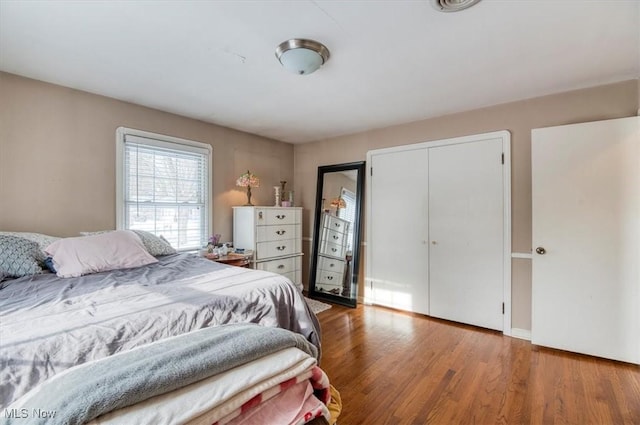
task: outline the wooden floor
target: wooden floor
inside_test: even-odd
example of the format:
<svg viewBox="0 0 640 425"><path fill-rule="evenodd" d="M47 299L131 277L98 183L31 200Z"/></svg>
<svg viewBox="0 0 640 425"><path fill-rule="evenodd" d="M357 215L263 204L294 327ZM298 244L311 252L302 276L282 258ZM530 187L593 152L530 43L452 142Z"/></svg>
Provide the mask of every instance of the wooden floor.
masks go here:
<svg viewBox="0 0 640 425"><path fill-rule="evenodd" d="M318 315L322 326L323 354L321 365L342 396L343 408L338 425L423 424L640 424L640 367L632 365L533 346L530 342L504 336L500 333L374 306L360 306L354 309L334 305L331 309Z"/></svg>

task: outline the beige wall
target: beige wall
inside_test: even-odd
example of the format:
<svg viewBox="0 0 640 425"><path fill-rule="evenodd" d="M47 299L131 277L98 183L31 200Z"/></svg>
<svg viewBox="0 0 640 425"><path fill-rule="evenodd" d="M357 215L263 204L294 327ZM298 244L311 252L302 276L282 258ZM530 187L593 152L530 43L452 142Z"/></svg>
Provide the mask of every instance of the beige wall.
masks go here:
<svg viewBox="0 0 640 425"><path fill-rule="evenodd" d="M243 171L250 170L261 178L261 187L252 189L253 204L271 205L273 201L273 186L279 185L279 180L293 181L293 145L280 142L109 98L0 72L0 230L33 231L62 236L70 236L84 230L110 229L115 227L115 131L121 126L154 132L207 143L213 147L213 231L221 233L224 242L232 239L232 206L246 203L245 191L235 187L235 180Z"/></svg>
<svg viewBox="0 0 640 425"><path fill-rule="evenodd" d="M531 129L536 128L631 116L635 115L639 107L640 89L637 79L624 82L525 100L421 121L295 146L294 153L295 168L294 173L296 198L306 207L304 219L305 252L309 253L310 237L313 233L313 218L308 211L314 204L317 166L365 160L367 151L382 148L501 130L510 130L512 138L511 152L512 160L512 252L531 253L531 138ZM530 260L513 260L512 265L512 327L522 329L531 330L531 269ZM360 291L363 295L362 289L364 268L361 268ZM366 258L366 252L362 251L362 258ZM308 271L303 276L308 277Z"/></svg>
<svg viewBox="0 0 640 425"><path fill-rule="evenodd" d="M342 187L355 193L356 189L356 185L355 178L357 174L357 171L353 170L347 173L353 174L354 179L349 178L342 172L326 173L324 178L323 187L323 196L326 200L325 205L326 208L332 210L332 214L336 211L330 207L331 201L341 195ZM310 212L314 209L310 208Z"/></svg>
<svg viewBox="0 0 640 425"><path fill-rule="evenodd" d="M252 191L254 204L270 205L273 201L273 188L283 179L295 190L296 204L304 207L305 267L303 280L308 281L309 242L312 235L317 166L364 160L368 150L506 129L512 136L512 252L531 252L531 199L530 132L532 128L623 117L635 115L640 107L640 85L634 80L511 103L295 146L137 105L0 72L0 230L33 231L63 236L75 235L78 231L115 228L115 129L124 126L208 143L213 146L214 164L213 182L214 206L213 230L229 241L232 236L231 206L246 202L245 192L234 186L236 176L249 169L261 178L261 187ZM514 260L512 277L513 327L528 330L531 325L531 269L529 260Z"/></svg>

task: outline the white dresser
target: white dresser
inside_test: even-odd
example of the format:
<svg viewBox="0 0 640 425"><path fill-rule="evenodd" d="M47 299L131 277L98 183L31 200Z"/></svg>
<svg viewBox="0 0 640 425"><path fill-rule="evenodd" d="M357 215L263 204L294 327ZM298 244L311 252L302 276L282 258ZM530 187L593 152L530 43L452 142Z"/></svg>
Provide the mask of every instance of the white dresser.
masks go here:
<svg viewBox="0 0 640 425"><path fill-rule="evenodd" d="M269 271L286 276L302 290L302 208L298 207L281 208L281 207L243 206L233 208L233 242L235 247L253 251L252 267L256 269Z"/></svg>
<svg viewBox="0 0 640 425"><path fill-rule="evenodd" d="M325 292L337 295L342 295L343 289L343 283L347 265L346 254L350 222L329 214L330 213L323 213L321 218L322 222L322 226L320 230L318 250L318 262L316 275L315 290L321 292Z"/></svg>

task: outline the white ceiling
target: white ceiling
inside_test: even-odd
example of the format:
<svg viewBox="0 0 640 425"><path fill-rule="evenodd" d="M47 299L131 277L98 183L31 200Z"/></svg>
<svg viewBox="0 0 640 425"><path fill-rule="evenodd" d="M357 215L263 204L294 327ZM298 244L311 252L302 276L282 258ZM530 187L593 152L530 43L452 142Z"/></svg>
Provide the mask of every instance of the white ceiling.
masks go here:
<svg viewBox="0 0 640 425"><path fill-rule="evenodd" d="M0 1L0 70L115 98L292 143L300 143L553 93L640 77L640 0L484 0L472 8L456 13L438 13L427 0L401 1L341 1L327 0L255 1ZM315 74L300 76L284 71L273 54L277 45L288 38L310 38L324 43L331 51L330 61Z"/></svg>

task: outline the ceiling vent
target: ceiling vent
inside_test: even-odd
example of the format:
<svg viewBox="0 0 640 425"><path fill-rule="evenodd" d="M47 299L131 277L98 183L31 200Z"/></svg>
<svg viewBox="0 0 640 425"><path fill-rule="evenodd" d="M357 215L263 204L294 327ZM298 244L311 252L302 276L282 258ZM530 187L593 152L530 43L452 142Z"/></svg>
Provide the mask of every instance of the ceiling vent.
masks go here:
<svg viewBox="0 0 640 425"><path fill-rule="evenodd" d="M456 12L470 7L474 5L481 0L431 0L433 7L439 11L444 12Z"/></svg>

